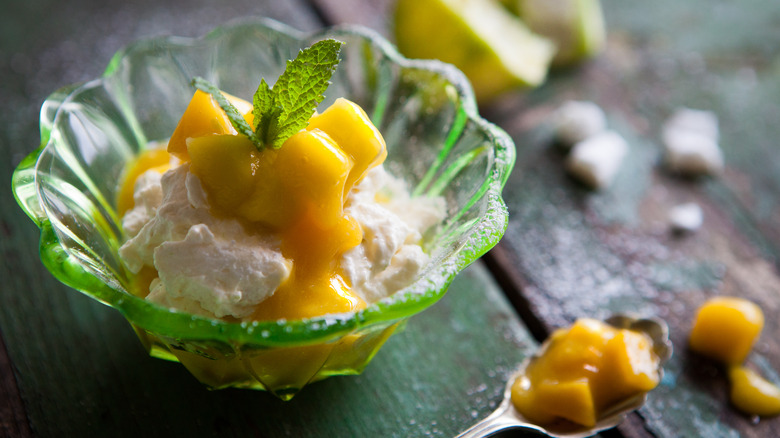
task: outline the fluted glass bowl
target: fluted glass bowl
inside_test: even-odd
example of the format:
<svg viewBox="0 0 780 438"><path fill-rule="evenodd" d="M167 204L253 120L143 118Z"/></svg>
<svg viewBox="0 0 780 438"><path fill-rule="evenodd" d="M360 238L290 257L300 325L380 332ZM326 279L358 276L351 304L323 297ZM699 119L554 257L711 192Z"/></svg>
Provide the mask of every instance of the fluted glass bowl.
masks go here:
<svg viewBox="0 0 780 438"><path fill-rule="evenodd" d="M308 383L333 375L358 374L397 327L441 298L455 275L497 243L507 226L507 211L500 194L515 160L514 144L504 132L479 117L470 86L464 76L452 66L433 61L414 61L403 58L386 40L366 29L342 26L307 35L268 19L248 19L223 26L198 39L167 37L136 42L115 55L101 78L57 90L44 103L40 114L41 145L18 166L13 177L14 192L21 207L41 229L40 253L43 263L62 282L123 313L152 356L178 361L210 388L239 387L267 390L286 400ZM444 196L448 215L442 224L424 238L423 248L432 256L419 279L393 295L358 312L291 321L232 323L168 310L129 293L131 277L117 254L124 237L116 207L119 180L127 164L153 141L164 141L171 135L192 94L191 78L202 75L233 96L251 97L262 77L275 80L298 50L328 36L345 41L341 61L321 107L328 107L337 97L345 97L361 105L384 136L388 149L387 170L409 181L414 193Z"/></svg>

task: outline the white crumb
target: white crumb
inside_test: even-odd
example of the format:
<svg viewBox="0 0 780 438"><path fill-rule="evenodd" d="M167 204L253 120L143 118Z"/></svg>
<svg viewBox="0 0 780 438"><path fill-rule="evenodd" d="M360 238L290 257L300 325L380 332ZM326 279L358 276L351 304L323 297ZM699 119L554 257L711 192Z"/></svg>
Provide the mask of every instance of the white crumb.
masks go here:
<svg viewBox="0 0 780 438"><path fill-rule="evenodd" d="M554 114L553 119L556 140L567 149L573 145L599 133L606 129L606 117L603 110L595 103L588 101L576 101L572 100L564 103Z"/></svg>
<svg viewBox="0 0 780 438"><path fill-rule="evenodd" d="M665 161L668 168L673 171L691 176L720 173L724 166L723 154L718 144L719 135L717 118L713 112L683 108L676 111L666 122L663 129L663 140L665 147Z"/></svg>
<svg viewBox="0 0 780 438"><path fill-rule="evenodd" d="M629 147L623 137L613 131L605 131L574 145L566 161L566 168L571 175L594 189L600 189L610 185L618 171Z"/></svg>
<svg viewBox="0 0 780 438"><path fill-rule="evenodd" d="M669 212L669 220L673 230L685 232L693 232L700 228L703 222L703 213L701 207L695 203L686 203L673 207Z"/></svg>
<svg viewBox="0 0 780 438"><path fill-rule="evenodd" d="M664 125L664 136L668 130L678 130L693 131L705 136L716 142L719 138L718 118L712 111L700 110L685 108L679 108L668 118Z"/></svg>

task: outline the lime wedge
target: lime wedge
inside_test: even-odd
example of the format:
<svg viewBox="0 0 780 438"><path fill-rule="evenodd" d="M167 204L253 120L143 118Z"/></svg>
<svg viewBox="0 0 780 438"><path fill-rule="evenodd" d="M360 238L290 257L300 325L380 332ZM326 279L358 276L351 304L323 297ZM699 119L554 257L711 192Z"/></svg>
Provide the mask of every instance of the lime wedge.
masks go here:
<svg viewBox="0 0 780 438"><path fill-rule="evenodd" d="M560 66L571 65L593 56L599 52L604 45L606 34L602 10L599 0L502 0L510 9L515 11L532 31L549 38L556 43L558 50L553 61L553 65Z"/></svg>
<svg viewBox="0 0 780 438"><path fill-rule="evenodd" d="M479 102L485 102L506 91L518 87L533 87L543 83L556 48L550 41L533 33L516 17L511 14L495 0L398 0L395 14L395 36L398 47L402 54L411 58L438 59L453 64L464 72L471 82Z"/></svg>

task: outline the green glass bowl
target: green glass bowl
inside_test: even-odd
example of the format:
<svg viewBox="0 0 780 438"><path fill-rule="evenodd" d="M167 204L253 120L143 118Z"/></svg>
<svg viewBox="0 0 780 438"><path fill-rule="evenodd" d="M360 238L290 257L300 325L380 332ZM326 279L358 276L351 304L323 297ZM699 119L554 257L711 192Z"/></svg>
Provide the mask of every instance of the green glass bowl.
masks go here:
<svg viewBox="0 0 780 438"><path fill-rule="evenodd" d="M265 18L232 22L196 39L169 37L144 40L131 45L115 55L101 78L57 90L44 103L40 114L41 146L20 163L13 176L13 188L19 204L41 230L40 252L43 263L60 281L123 313L153 356L181 362L201 381L212 388L241 387L267 390L286 400L307 384L332 375L359 374L390 334L411 316L429 307L443 296L454 276L496 244L507 227L507 211L500 194L516 158L513 143L503 131L479 117L471 88L463 74L452 66L434 61L415 61L402 58L390 43L367 29L340 26L307 35ZM303 320L231 323L169 310L128 293L131 276L118 256L118 248L125 239L116 207L119 179L127 164L153 141L168 139L192 96L191 77L203 76L234 96L251 97L262 77L274 80L299 50L326 36L345 41L341 62L321 108L343 96L360 104L383 134L388 146L387 170L409 181L415 195L442 195L447 201L447 217L441 225L424 237L424 248L432 257L419 278L401 291L360 311Z"/></svg>

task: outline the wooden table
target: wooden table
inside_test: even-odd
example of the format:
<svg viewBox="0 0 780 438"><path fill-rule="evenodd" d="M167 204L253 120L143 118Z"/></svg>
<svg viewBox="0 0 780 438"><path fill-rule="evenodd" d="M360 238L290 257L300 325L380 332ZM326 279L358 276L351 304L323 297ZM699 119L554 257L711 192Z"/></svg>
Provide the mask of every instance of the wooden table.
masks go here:
<svg viewBox="0 0 780 438"><path fill-rule="evenodd" d="M37 252L38 230L17 207L9 190L0 191L0 279L0 437L184 436L384 436L453 436L489 413L501 399L506 375L552 329L584 316L602 317L619 310L663 317L670 323L676 351L660 387L651 394L648 404L606 437L780 437L780 419L764 419L757 424L729 407L724 370L686 351L686 339L696 307L712 295L737 295L759 303L767 316L766 327L748 363L775 382L780 382L780 278L777 271L780 252L780 160L775 160L780 134L780 4L775 1L661 0L643 3L603 0L609 31L608 49L597 59L580 68L554 73L544 86L526 94L515 93L480 111L508 131L517 144L518 161L505 192L512 220L500 246L457 278L446 297L425 313L412 319L405 331L391 338L362 376L327 379L308 388L288 403L261 392L234 390L208 392L178 365L149 358L120 314L59 284L41 265ZM136 38L162 34L197 36L237 15L267 15L305 31L340 22L364 23L388 35L389 1L334 0L246 1L133 1L111 6L95 0L43 1L6 4L0 17L0 180L8 182L15 165L38 144L37 119L41 101L55 88L98 76L114 52ZM630 153L616 183L606 191L593 194L564 175L561 154L552 148L545 117L566 99L592 99L607 111L610 126L629 139ZM727 168L721 177L686 181L666 173L660 165L660 123L681 105L718 113ZM704 225L696 234L676 235L669 230L665 215L673 205L696 201L704 210Z"/></svg>

